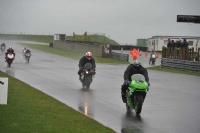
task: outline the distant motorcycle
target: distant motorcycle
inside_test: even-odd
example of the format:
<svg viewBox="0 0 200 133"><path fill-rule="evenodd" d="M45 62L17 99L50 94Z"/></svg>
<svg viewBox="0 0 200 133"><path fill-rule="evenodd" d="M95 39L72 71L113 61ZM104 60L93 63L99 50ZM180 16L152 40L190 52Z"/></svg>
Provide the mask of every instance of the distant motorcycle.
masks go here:
<svg viewBox="0 0 200 133"><path fill-rule="evenodd" d="M127 110L134 109L135 109L136 114L139 115L141 113L144 100L145 100L146 94L148 90L148 86L149 87L147 82L145 81L145 77L141 74L135 74L131 76L132 81L131 82L128 89L127 88L126 95L126 100L127 100L126 104L126 108Z"/></svg>
<svg viewBox="0 0 200 133"><path fill-rule="evenodd" d="M156 54L152 54L150 58L149 64L155 65L156 58Z"/></svg>
<svg viewBox="0 0 200 133"><path fill-rule="evenodd" d="M94 71L92 67L92 64L90 63L86 63L83 69L83 71L81 75L81 77L82 87L85 88L85 86L88 90L90 87L91 82L92 84L93 79Z"/></svg>
<svg viewBox="0 0 200 133"><path fill-rule="evenodd" d="M1 51L3 54L6 48L6 46L1 46Z"/></svg>
<svg viewBox="0 0 200 133"><path fill-rule="evenodd" d="M31 55L31 53L25 53L25 59L27 63L29 63Z"/></svg>
<svg viewBox="0 0 200 133"><path fill-rule="evenodd" d="M16 54L14 54L10 52L10 53L7 54L6 58L7 66L10 67L14 59L15 55Z"/></svg>

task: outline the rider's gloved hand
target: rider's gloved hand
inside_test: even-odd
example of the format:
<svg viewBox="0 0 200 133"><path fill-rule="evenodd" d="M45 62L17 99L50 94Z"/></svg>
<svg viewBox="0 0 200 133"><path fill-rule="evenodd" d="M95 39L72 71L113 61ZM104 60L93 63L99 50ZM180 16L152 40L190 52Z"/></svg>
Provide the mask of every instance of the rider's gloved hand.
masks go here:
<svg viewBox="0 0 200 133"><path fill-rule="evenodd" d="M150 83L151 82L147 82L148 86L147 92L148 90L149 92Z"/></svg>
<svg viewBox="0 0 200 133"><path fill-rule="evenodd" d="M83 70L83 67L79 67L79 70Z"/></svg>
<svg viewBox="0 0 200 133"><path fill-rule="evenodd" d="M150 86L150 82L146 82L148 83L148 86Z"/></svg>
<svg viewBox="0 0 200 133"><path fill-rule="evenodd" d="M125 85L129 85L130 83L131 82L127 79L124 81Z"/></svg>
<svg viewBox="0 0 200 133"><path fill-rule="evenodd" d="M94 68L93 73L95 76L96 72L96 69Z"/></svg>

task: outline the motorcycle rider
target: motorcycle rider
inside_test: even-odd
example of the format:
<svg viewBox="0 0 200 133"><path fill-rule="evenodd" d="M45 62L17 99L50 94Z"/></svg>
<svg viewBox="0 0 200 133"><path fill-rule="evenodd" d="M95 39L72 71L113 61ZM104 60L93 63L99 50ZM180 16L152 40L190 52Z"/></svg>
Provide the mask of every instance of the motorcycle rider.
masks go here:
<svg viewBox="0 0 200 133"><path fill-rule="evenodd" d="M148 84L148 86L150 86L148 74L148 72L146 68L144 68L138 60L134 60L133 63L128 66L124 73L124 82L122 86L121 87L121 92L122 100L125 104L126 102L126 91L128 88L131 81L131 76L134 74L142 74L145 78L145 79Z"/></svg>
<svg viewBox="0 0 200 133"><path fill-rule="evenodd" d="M7 53L8 53L12 52L10 53L14 54L14 51L10 45L8 49L7 48Z"/></svg>
<svg viewBox="0 0 200 133"><path fill-rule="evenodd" d="M1 44L1 49L4 45L5 48L6 46L4 42Z"/></svg>
<svg viewBox="0 0 200 133"><path fill-rule="evenodd" d="M25 45L24 48L22 50L23 56L25 54L27 49Z"/></svg>
<svg viewBox="0 0 200 133"><path fill-rule="evenodd" d="M31 56L31 51L28 49L24 52L26 53L30 53Z"/></svg>
<svg viewBox="0 0 200 133"><path fill-rule="evenodd" d="M23 51L26 51L27 50L26 46L24 46Z"/></svg>
<svg viewBox="0 0 200 133"><path fill-rule="evenodd" d="M92 58L92 53L90 52L86 52L85 56L82 57L79 61L79 66L78 64L79 68L78 74L79 76L79 80L81 80L81 74L83 71L84 65L89 62L90 63L91 63L94 70L94 76L96 74L96 70L95 72L96 66L95 61L93 57Z"/></svg>
<svg viewBox="0 0 200 133"><path fill-rule="evenodd" d="M152 58L152 55L155 55L155 58L157 54L156 53L154 49L153 48L150 54L149 65Z"/></svg>
<svg viewBox="0 0 200 133"><path fill-rule="evenodd" d="M14 56L15 58L15 54L14 51L10 45L9 48L8 48L6 53L5 54L5 60L7 58L7 54L12 53Z"/></svg>

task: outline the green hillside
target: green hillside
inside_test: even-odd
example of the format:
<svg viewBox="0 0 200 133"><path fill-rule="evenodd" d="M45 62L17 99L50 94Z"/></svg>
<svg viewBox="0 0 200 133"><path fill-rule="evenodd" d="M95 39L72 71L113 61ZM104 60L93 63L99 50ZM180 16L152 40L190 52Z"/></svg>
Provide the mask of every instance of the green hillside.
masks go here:
<svg viewBox="0 0 200 133"><path fill-rule="evenodd" d="M0 34L0 39L7 40L18 40L33 41L47 43L53 42L53 40L54 36L52 35L33 35L17 34ZM114 44L118 45L119 44L115 41L106 37L107 36L99 35L75 35L73 36L67 36L67 40L79 41L88 42L94 42L100 45L109 44Z"/></svg>
<svg viewBox="0 0 200 133"><path fill-rule="evenodd" d="M85 35L87 36L83 35L77 35L73 36L67 36L67 40L82 41L91 42L95 42L101 45L106 44L114 44L118 45L119 44L115 41L106 37L107 36L99 35Z"/></svg>
<svg viewBox="0 0 200 133"><path fill-rule="evenodd" d="M0 34L0 39L7 40L19 40L34 41L48 43L53 42L53 35L31 35L17 34Z"/></svg>

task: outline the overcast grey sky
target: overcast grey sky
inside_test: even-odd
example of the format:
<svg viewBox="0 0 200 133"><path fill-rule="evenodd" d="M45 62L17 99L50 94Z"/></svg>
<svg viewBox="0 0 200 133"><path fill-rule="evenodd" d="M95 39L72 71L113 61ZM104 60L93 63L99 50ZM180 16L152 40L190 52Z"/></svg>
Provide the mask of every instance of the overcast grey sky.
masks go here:
<svg viewBox="0 0 200 133"><path fill-rule="evenodd" d="M156 35L183 36L200 36L200 24L177 23L176 21L177 15L200 15L200 0L0 0L0 33L15 33L48 34L63 33L71 36L74 31L77 34L82 34L86 31L90 33L104 33L112 39L120 43L136 43L137 38L149 38Z"/></svg>

